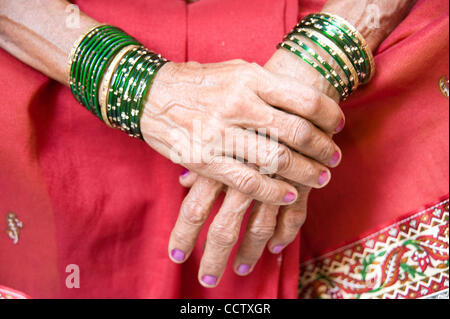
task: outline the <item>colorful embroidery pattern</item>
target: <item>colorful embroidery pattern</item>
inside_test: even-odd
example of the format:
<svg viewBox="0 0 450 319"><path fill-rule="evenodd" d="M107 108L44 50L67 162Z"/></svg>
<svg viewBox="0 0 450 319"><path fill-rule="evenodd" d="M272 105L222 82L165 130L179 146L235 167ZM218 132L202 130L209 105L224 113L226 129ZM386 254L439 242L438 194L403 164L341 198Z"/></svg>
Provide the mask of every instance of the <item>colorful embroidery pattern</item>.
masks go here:
<svg viewBox="0 0 450 319"><path fill-rule="evenodd" d="M441 298L449 295L449 199L414 215L359 241L301 265L299 292L299 298L362 299L370 299L375 298L392 299Z"/></svg>

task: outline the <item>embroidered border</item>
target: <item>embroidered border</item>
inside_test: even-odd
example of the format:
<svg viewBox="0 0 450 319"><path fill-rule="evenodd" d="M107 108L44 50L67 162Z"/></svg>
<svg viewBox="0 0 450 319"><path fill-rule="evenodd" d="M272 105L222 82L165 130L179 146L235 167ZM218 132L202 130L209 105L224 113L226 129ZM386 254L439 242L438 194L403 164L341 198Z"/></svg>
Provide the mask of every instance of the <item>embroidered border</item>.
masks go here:
<svg viewBox="0 0 450 319"><path fill-rule="evenodd" d="M304 263L300 267L299 298L362 299L380 298L385 299L407 299L448 297L449 277L449 199L390 226L363 239L320 257Z"/></svg>

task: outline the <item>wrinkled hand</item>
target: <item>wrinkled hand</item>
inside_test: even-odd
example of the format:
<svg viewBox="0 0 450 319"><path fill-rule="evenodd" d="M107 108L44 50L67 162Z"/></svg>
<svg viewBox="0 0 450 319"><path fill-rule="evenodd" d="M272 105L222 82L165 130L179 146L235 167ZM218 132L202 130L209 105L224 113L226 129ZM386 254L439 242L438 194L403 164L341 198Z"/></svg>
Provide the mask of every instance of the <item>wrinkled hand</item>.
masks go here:
<svg viewBox="0 0 450 319"><path fill-rule="evenodd" d="M248 223L247 230L234 261L234 270L239 275L246 275L250 273L262 254L267 243L271 252L279 253L290 243L294 240L305 220L308 195L311 187L295 183L299 195L297 200L291 205L282 207L278 216L279 206L257 202L254 206ZM209 229L207 240L198 275L200 283L206 287L213 287L218 284L226 266L230 254L238 238L242 220L246 211L251 204L253 200L236 190L228 188L223 204L214 219ZM183 262L188 258L194 247L196 240L213 205L224 185L219 182L200 176L192 172L187 172L180 177L180 183L187 187L192 187L182 205L177 222L172 232L169 244L169 254L172 260L177 263ZM265 67L270 71L286 73L291 76L291 80L295 83L295 78L299 73L305 76L307 82L324 91L329 88L313 73L309 73L309 65L305 68L294 58L282 51L278 51ZM315 108L309 109L309 115L318 112L314 118L320 117L323 122L334 121L333 114L342 114L336 104L336 111L327 113ZM328 162L328 166L333 167L339 165L341 154L338 150ZM343 128L344 121L342 117L340 124L337 130L330 131L319 125L330 136ZM332 90L327 92L337 100ZM302 170L302 166L297 166L296 170ZM312 145L318 141L309 140Z"/></svg>
<svg viewBox="0 0 450 319"><path fill-rule="evenodd" d="M340 150L326 133L336 132L343 118L343 114L335 102L325 95L287 76L274 74L256 65L237 60L223 63L201 65L197 63L166 64L157 75L141 118L141 128L145 141L152 147L165 156L179 162L189 170L229 186L250 197L266 203L284 205L294 202L297 197L297 191L290 183L264 175L233 157L251 160L250 154L254 154L257 168L277 168L275 172L290 181L317 188L323 187L328 183L330 175L327 165L332 165ZM264 128L269 132L276 130L280 143L247 130ZM233 135L234 143L222 143L229 132ZM196 132L196 125L200 127L200 134Z"/></svg>

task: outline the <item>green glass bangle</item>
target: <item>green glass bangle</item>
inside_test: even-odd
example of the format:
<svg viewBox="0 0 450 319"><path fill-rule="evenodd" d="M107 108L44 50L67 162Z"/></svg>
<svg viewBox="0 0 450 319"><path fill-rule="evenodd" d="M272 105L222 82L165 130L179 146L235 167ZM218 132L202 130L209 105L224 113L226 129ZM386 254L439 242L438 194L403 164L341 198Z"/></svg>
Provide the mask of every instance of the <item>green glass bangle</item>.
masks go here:
<svg viewBox="0 0 450 319"><path fill-rule="evenodd" d="M98 90L96 87L101 80L99 77L98 69L99 67L106 68L105 62L109 62L117 51L114 49L118 42L124 41L129 39L129 36L119 30L113 29L109 35L101 41L94 51L95 54L91 61L87 65L87 78L81 80L86 87L85 98L89 106L93 109L95 114L101 119L101 112L98 100Z"/></svg>
<svg viewBox="0 0 450 319"><path fill-rule="evenodd" d="M310 28L319 32L326 36L341 48L348 57L353 61L356 68L362 70L361 66L362 66L361 62L357 62L360 58L359 54L359 50L356 44L352 42L350 38L344 34L341 30L325 21L310 16L303 19L301 23L302 27Z"/></svg>
<svg viewBox="0 0 450 319"><path fill-rule="evenodd" d="M116 115L117 107L115 103L115 99L114 96L117 95L117 87L119 79L123 72L124 68L123 68L129 58L135 56L140 48L134 48L125 54L114 72L110 83L110 87L108 90L108 102L107 109L109 120L113 127L117 128L117 124L116 124L118 120Z"/></svg>
<svg viewBox="0 0 450 319"><path fill-rule="evenodd" d="M94 105L92 96L91 87L93 79L93 75L92 71L96 66L98 62L99 56L102 52L102 45L108 41L109 36L116 34L110 31L106 34L104 34L98 39L93 47L88 52L87 58L83 65L83 72L81 78L81 83L83 83L84 89L82 93L84 104L88 105L92 112L94 114L98 116L98 111Z"/></svg>
<svg viewBox="0 0 450 319"><path fill-rule="evenodd" d="M112 26L104 25L98 25L89 30L76 41L69 56L70 60L67 67L70 86L73 94L77 101L83 105L92 113L112 126L118 128L132 136L142 138L140 127L140 118L142 114L146 93L151 86L157 72L167 60L144 48L133 38L120 29ZM101 98L99 96L99 91L102 84Z"/></svg>
<svg viewBox="0 0 450 319"><path fill-rule="evenodd" d="M138 71L138 73L132 85L130 95L130 107L128 113L130 117L130 133L135 137L139 137L137 136L139 125L138 121L139 109L140 106L138 102L138 92L143 85L144 85L147 72L147 70L151 69L154 65L150 55L146 55L145 60L141 67Z"/></svg>
<svg viewBox="0 0 450 319"><path fill-rule="evenodd" d="M331 85L337 90L339 94L342 99L344 98L344 92L340 90L339 84L332 78L330 74L328 74L326 70L325 70L307 56L302 53L302 52L291 46L285 43L281 43L280 46L281 47L290 52L298 56L299 57L305 62L311 66L317 71L324 77L328 80Z"/></svg>
<svg viewBox="0 0 450 319"><path fill-rule="evenodd" d="M91 41L88 42L86 46L81 53L82 60L80 60L77 68L77 72L76 77L78 81L78 91L80 96L81 102L91 113L95 114L95 111L91 107L87 98L87 85L86 80L88 69L90 68L92 61L95 56L98 45L101 44L102 40L106 38L112 31L108 29L101 29L99 33L92 37Z"/></svg>
<svg viewBox="0 0 450 319"><path fill-rule="evenodd" d="M123 87L124 88L123 95L122 104L122 108L121 119L123 124L124 122L127 128L127 133L131 132L131 120L130 116L131 110L134 107L132 91L135 81L139 77L141 73L141 68L147 63L145 58L147 52L144 52L134 64L129 74L125 79Z"/></svg>
<svg viewBox="0 0 450 319"><path fill-rule="evenodd" d="M313 23L305 20L302 24L303 27L310 28L317 31L321 33L336 44L348 57L351 61L356 70L358 70L358 73L361 83L363 78L363 60L362 62L357 48L345 38L345 36L340 37L338 33L334 32L338 29L333 26L326 26L322 24L318 23Z"/></svg>
<svg viewBox="0 0 450 319"><path fill-rule="evenodd" d="M87 45L87 41L88 43L94 35L102 30L106 27L102 25L88 32L85 36L80 42L78 46L75 51L74 55L71 62L70 69L69 81L71 88L73 94L79 103L81 103L78 88L79 83L77 83L78 79L78 72L80 56Z"/></svg>
<svg viewBox="0 0 450 319"><path fill-rule="evenodd" d="M119 76L117 80L117 86L115 86L115 94L113 100L113 102L116 107L116 115L117 123L122 131L126 131L128 128L126 123L122 119L123 114L125 114L123 108L123 96L125 88L124 85L126 80L130 75L131 70L132 70L134 65L144 53L142 48L136 51L136 56L129 57L124 65Z"/></svg>
<svg viewBox="0 0 450 319"><path fill-rule="evenodd" d="M363 72L368 75L370 72L370 68L369 57L366 53L365 48L361 46L359 40L358 40L350 34L346 32L341 28L337 25L330 22L324 19L323 24L326 26L332 26L340 38L344 35L346 39L352 42L358 50L357 52L359 53L359 58L358 60L360 63L364 61Z"/></svg>
<svg viewBox="0 0 450 319"><path fill-rule="evenodd" d="M146 85L148 83L142 80L146 78L146 73L151 71L155 66L156 60L153 59L153 55L151 52L147 52L144 58L144 62L136 67L137 74L135 78L131 88L131 92L129 98L129 107L126 111L130 118L129 125L130 129L129 134L134 137L140 137L140 129L139 120L140 108L144 107L142 106L138 100L137 91L141 89L141 87Z"/></svg>
<svg viewBox="0 0 450 319"><path fill-rule="evenodd" d="M72 77L74 83L73 88L76 93L73 93L81 104L85 103L82 101L82 91L81 74L83 67L83 61L87 59L86 51L93 46L96 40L96 33L100 33L102 29L97 29L94 33L89 35L85 38L86 42L82 42L82 44L77 51L76 58L72 64L73 68Z"/></svg>
<svg viewBox="0 0 450 319"><path fill-rule="evenodd" d="M340 86L343 93L343 98L347 98L351 92L351 87L345 83L333 67L326 61L316 52L312 48L308 46L303 42L296 38L295 36L291 35L285 39L294 43L299 46L307 53L312 57L320 64L325 68L325 69L335 80Z"/></svg>
<svg viewBox="0 0 450 319"><path fill-rule="evenodd" d="M159 62L155 65L155 69L150 71L149 73L149 77L146 81L144 87L144 89L140 95L139 93L138 99L139 111L137 124L139 129L138 132L137 136L141 138L142 138L142 134L140 128L140 121L144 107L143 107L145 103L147 97L151 89L154 80L156 76L156 75L163 66L168 62L166 59L162 59L161 56L158 56Z"/></svg>
<svg viewBox="0 0 450 319"><path fill-rule="evenodd" d="M357 31L355 27L353 26L347 21L341 17L324 12L312 15L324 20L325 20L329 23L333 24L339 28L349 36L352 38L353 42L357 44L361 48L363 49L363 55L366 60L367 65L369 72L369 78L367 82L371 79L375 71L375 67L374 60L372 53L367 43L361 34Z"/></svg>
<svg viewBox="0 0 450 319"><path fill-rule="evenodd" d="M120 91L119 83L121 83L123 75L124 77L129 67L128 62L132 58L136 57L140 49L136 48L129 52L125 56L121 61L113 77L113 79L109 94L109 102L111 106L112 118L113 118L112 123L116 126L114 127L120 128L121 126L118 115L120 114L120 101L118 104L118 98Z"/></svg>
<svg viewBox="0 0 450 319"><path fill-rule="evenodd" d="M128 134L130 134L131 126L130 110L132 107L132 100L129 92L132 84L140 72L139 72L138 68L142 67L143 64L145 64L145 56L148 51L144 50L141 55L133 64L132 68L129 73L124 82L123 87L123 94L122 98L120 120L122 125L125 129L124 131Z"/></svg>
<svg viewBox="0 0 450 319"><path fill-rule="evenodd" d="M98 90L100 83L105 71L108 64L115 55L123 48L128 45L135 44L139 44L135 41L128 38L130 37L123 38L122 36L112 41L111 46L105 47L104 52L99 56L98 61L95 65L93 70L91 79L88 85L88 91L90 94L91 99L90 101L94 106L98 113L99 118L101 119L101 112L98 97Z"/></svg>
<svg viewBox="0 0 450 319"><path fill-rule="evenodd" d="M347 56L352 60L354 67L360 70L360 82L363 83L368 75L367 65L368 61L367 57L364 59L364 54L362 48L355 44L351 38L351 37L344 33L342 30L326 21L316 18L310 17L304 18L302 25L303 25L321 32L343 49Z"/></svg>
<svg viewBox="0 0 450 319"><path fill-rule="evenodd" d="M161 65L161 61L157 60L154 56L148 56L151 58L148 60L149 64L142 72L142 77L139 82L138 87L135 93L134 97L135 105L136 103L135 109L130 111L131 117L131 132L134 137L141 138L142 134L140 128L140 120L142 112L144 105L143 94L148 91L148 87L152 84L154 76Z"/></svg>
<svg viewBox="0 0 450 319"><path fill-rule="evenodd" d="M358 76L356 69L353 69L355 76L352 73L349 67L346 62L342 59L338 52L334 49L325 43L320 39L310 32L310 30L304 29L299 29L291 33L293 35L297 35L305 37L310 40L321 48L326 52L333 58L343 71L347 78L349 85L350 92L354 91L358 86L359 81ZM347 56L343 53L342 53L345 58ZM348 63L351 64L351 62L349 59ZM349 66L353 68L353 64Z"/></svg>

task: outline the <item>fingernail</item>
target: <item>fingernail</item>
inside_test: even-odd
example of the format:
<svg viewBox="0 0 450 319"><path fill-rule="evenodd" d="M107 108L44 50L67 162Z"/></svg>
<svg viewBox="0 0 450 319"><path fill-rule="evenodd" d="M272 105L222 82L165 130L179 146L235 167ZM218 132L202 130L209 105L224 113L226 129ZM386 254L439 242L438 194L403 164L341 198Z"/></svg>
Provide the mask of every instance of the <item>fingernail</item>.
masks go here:
<svg viewBox="0 0 450 319"><path fill-rule="evenodd" d="M185 169L180 176L182 177L180 178L185 178L189 175L190 171L186 169Z"/></svg>
<svg viewBox="0 0 450 319"><path fill-rule="evenodd" d="M320 175L319 180L318 182L320 186L324 185L328 180L329 179L329 175L327 171L323 171Z"/></svg>
<svg viewBox="0 0 450 319"><path fill-rule="evenodd" d="M333 166L337 165L339 162L341 157L340 153L336 151L333 155L330 162L330 165Z"/></svg>
<svg viewBox="0 0 450 319"><path fill-rule="evenodd" d="M288 193L287 193L283 200L285 201L283 202L289 203L294 201L296 197L295 193L290 192Z"/></svg>
<svg viewBox="0 0 450 319"><path fill-rule="evenodd" d="M250 270L251 266L246 264L242 264L238 267L237 271L241 274L247 274Z"/></svg>
<svg viewBox="0 0 450 319"><path fill-rule="evenodd" d="M339 124L338 128L336 129L336 133L340 133L344 128L345 124L345 119L343 118Z"/></svg>
<svg viewBox="0 0 450 319"><path fill-rule="evenodd" d="M209 275L206 275L202 277L202 280L206 285L211 286L215 286L217 282L217 277Z"/></svg>
<svg viewBox="0 0 450 319"><path fill-rule="evenodd" d="M280 252L283 250L284 246L282 245L277 245L273 248L273 252L276 254L282 253Z"/></svg>
<svg viewBox="0 0 450 319"><path fill-rule="evenodd" d="M185 253L180 250L176 249L173 249L171 252L171 257L172 255L173 259L180 262L184 260L185 258Z"/></svg>

